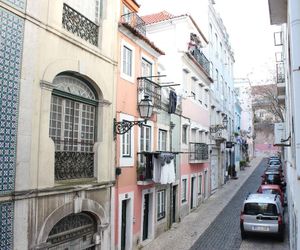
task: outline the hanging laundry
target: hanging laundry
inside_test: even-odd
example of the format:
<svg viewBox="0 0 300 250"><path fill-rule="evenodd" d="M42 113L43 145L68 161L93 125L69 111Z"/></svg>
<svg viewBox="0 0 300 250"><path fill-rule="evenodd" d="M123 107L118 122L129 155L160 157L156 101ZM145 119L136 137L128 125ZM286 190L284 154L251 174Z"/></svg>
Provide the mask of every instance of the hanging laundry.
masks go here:
<svg viewBox="0 0 300 250"><path fill-rule="evenodd" d="M170 89L169 98L169 106L168 113L175 113L177 104L177 96L176 92L175 92L171 90Z"/></svg>

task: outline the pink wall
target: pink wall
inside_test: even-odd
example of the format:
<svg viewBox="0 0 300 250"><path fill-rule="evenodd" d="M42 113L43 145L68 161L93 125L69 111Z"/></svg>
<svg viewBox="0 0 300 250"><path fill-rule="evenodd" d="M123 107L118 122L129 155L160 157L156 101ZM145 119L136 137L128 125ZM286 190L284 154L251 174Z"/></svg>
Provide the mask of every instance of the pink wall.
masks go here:
<svg viewBox="0 0 300 250"><path fill-rule="evenodd" d="M183 116L189 118L194 121L203 125L204 126L209 127L209 110L201 106L190 100L183 100L182 103L182 112Z"/></svg>

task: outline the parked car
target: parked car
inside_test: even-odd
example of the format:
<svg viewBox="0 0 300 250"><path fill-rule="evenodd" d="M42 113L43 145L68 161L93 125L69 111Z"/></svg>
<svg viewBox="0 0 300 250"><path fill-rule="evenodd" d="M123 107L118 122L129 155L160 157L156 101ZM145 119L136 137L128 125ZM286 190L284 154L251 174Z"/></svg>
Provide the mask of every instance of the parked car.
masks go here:
<svg viewBox="0 0 300 250"><path fill-rule="evenodd" d="M271 165L267 166L267 167L265 171L280 171L282 174L283 171L281 165Z"/></svg>
<svg viewBox="0 0 300 250"><path fill-rule="evenodd" d="M269 184L265 184L267 185L262 185L258 188L257 193L270 194L278 194L280 197L281 203L283 207L285 204L285 197L284 193L279 185Z"/></svg>
<svg viewBox="0 0 300 250"><path fill-rule="evenodd" d="M242 240L246 238L248 234L254 233L275 235L278 236L279 240L282 241L284 240L284 226L283 207L282 207L279 195L271 194L250 194L245 200L243 204L241 213L240 218L240 228Z"/></svg>
<svg viewBox="0 0 300 250"><path fill-rule="evenodd" d="M275 170L268 170L267 172L266 170L262 176L261 175L262 179L262 183L260 184L272 184L281 185L279 186L283 189L286 185L285 180L284 182L284 177L281 171Z"/></svg>

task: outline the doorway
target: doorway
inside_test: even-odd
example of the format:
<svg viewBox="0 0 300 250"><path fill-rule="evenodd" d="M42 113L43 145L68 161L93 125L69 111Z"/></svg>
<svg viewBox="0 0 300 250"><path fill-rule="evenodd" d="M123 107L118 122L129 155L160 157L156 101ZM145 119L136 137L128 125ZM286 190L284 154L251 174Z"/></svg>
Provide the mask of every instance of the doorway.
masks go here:
<svg viewBox="0 0 300 250"><path fill-rule="evenodd" d="M196 177L192 176L194 177L191 177L191 191L190 195L191 197L190 203L190 207L192 210L195 206L195 193L196 189L195 187L196 181L195 183Z"/></svg>
<svg viewBox="0 0 300 250"><path fill-rule="evenodd" d="M154 188L149 189L143 190L142 208L141 219L141 237L142 241L153 238L153 234L154 230L153 226L154 224L154 203L153 205L154 197Z"/></svg>
<svg viewBox="0 0 300 250"><path fill-rule="evenodd" d="M172 189L172 223L175 223L176 221L176 209L177 199L176 201L177 193L177 186L173 186Z"/></svg>

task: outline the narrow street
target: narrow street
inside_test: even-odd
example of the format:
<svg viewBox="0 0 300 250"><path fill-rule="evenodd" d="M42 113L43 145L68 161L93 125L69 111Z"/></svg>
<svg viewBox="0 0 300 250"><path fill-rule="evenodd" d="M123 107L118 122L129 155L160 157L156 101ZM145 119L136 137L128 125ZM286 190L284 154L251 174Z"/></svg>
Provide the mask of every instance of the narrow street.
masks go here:
<svg viewBox="0 0 300 250"><path fill-rule="evenodd" d="M210 250L215 250L219 249L228 250L241 249L245 250L256 249L265 249L263 250L272 249L289 249L288 238L288 234L286 229L286 236L284 242L278 242L275 237L260 236L252 236L243 241L242 240L240 234L240 210L245 197L250 192L256 192L256 191L260 184L262 174L264 170L266 162L263 160L228 204L207 229L198 239L191 248L191 250L201 249ZM287 220L287 208L286 207L285 216Z"/></svg>

